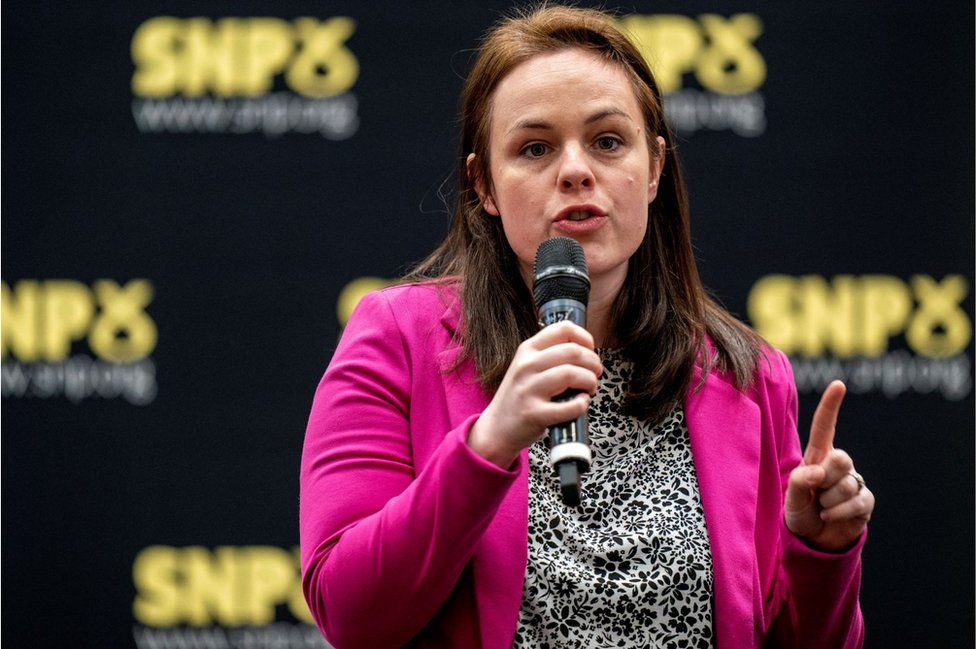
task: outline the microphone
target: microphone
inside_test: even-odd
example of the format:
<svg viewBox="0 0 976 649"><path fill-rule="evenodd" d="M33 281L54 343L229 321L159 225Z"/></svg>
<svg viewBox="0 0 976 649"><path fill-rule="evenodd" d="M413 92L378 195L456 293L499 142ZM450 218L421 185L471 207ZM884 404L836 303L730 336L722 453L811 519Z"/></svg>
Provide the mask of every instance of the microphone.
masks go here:
<svg viewBox="0 0 976 649"><path fill-rule="evenodd" d="M584 250L575 240L565 237L554 237L543 242L537 249L534 267L534 301L539 311L540 325L545 326L568 319L584 328L590 284ZM550 462L559 481L560 491L563 503L574 508L580 504L581 474L588 470L592 460L587 431L587 413L575 419L548 427L550 446ZM579 394L579 390L570 389L555 397L554 401L566 401Z"/></svg>

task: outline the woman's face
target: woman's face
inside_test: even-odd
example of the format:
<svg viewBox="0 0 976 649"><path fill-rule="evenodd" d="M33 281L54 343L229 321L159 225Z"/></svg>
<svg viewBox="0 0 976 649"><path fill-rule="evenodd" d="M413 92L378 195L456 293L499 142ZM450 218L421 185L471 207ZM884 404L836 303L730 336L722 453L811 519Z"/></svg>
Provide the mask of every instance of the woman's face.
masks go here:
<svg viewBox="0 0 976 649"><path fill-rule="evenodd" d="M657 137L662 155L655 159L650 155L642 112L625 72L617 65L581 49L574 48L538 55L514 68L498 85L492 96L489 149L491 188L479 183L478 192L487 213L501 218L506 238L519 259L521 273L530 285L536 248L545 240L555 236L567 236L579 241L585 252L592 283L619 290L626 276L628 258L638 249L647 228L648 205L655 197L663 161L663 138Z"/></svg>

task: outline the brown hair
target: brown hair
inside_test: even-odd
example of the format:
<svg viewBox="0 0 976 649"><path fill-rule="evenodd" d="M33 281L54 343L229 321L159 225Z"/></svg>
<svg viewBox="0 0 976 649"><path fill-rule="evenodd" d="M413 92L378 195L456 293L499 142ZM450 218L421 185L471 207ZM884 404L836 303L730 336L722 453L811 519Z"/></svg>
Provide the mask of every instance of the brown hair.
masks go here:
<svg viewBox="0 0 976 649"><path fill-rule="evenodd" d="M763 341L709 297L701 285L691 245L689 210L674 139L666 123L660 92L648 65L636 47L614 25L610 15L591 9L545 5L502 20L487 33L461 95L461 128L458 191L452 222L445 240L402 281L459 281L463 316L460 340L464 349L458 360L474 359L482 386L492 393L501 382L519 344L538 331L537 316L530 291L519 272L516 257L503 232L501 220L485 213L475 189L477 178L491 183L488 154L491 96L501 79L519 64L541 53L575 47L596 53L620 66L630 79L646 120L648 144L653 156L661 155L655 138L659 135L665 139L666 159L656 199L648 206L648 232L630 260L626 279L612 311L610 326L622 353L635 364L624 405L625 412L658 423L683 396L691 380L696 358L707 372L712 365L733 375L736 386L744 390L752 379ZM707 353L706 335L717 351L714 359ZM475 163L470 171L466 167L466 157L473 152Z"/></svg>

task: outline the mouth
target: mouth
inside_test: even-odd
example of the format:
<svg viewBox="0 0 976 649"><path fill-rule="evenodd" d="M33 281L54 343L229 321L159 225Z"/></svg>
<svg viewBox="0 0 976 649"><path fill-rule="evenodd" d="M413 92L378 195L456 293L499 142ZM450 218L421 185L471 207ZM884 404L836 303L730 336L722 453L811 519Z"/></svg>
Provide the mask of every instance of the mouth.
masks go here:
<svg viewBox="0 0 976 649"><path fill-rule="evenodd" d="M581 221L586 219L593 215L591 212L583 210L578 210L570 213L565 216L565 220L576 221Z"/></svg>
<svg viewBox="0 0 976 649"><path fill-rule="evenodd" d="M568 221L577 222L584 221L593 217L601 217L606 216L605 212L594 206L586 205L582 206L571 206L559 212L554 220L555 222L562 221Z"/></svg>

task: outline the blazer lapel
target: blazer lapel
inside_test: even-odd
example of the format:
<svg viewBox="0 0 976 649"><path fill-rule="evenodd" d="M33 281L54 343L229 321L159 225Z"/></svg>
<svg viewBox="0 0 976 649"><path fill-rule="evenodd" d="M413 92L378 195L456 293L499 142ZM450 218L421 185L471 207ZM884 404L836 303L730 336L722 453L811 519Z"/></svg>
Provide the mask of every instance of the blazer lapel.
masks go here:
<svg viewBox="0 0 976 649"><path fill-rule="evenodd" d="M517 624L527 559L528 501L528 453L524 450L519 457L518 475L499 507L491 523L486 530L471 560L478 623L483 647L510 646ZM473 362L466 361L454 370L443 374L443 383L447 408L452 428L460 425L472 415L483 411L490 401L490 395L486 394L478 382ZM459 320L456 307L451 304L440 320L451 337L456 332ZM453 343L438 355L441 370L452 367L461 349Z"/></svg>
<svg viewBox="0 0 976 649"><path fill-rule="evenodd" d="M756 557L754 543L760 452L760 412L756 404L711 370L701 390L695 391L701 379L701 369L696 366L693 380L685 400L686 417L713 560L714 580L714 605L713 616L717 648L756 646L758 620L754 619Z"/></svg>

